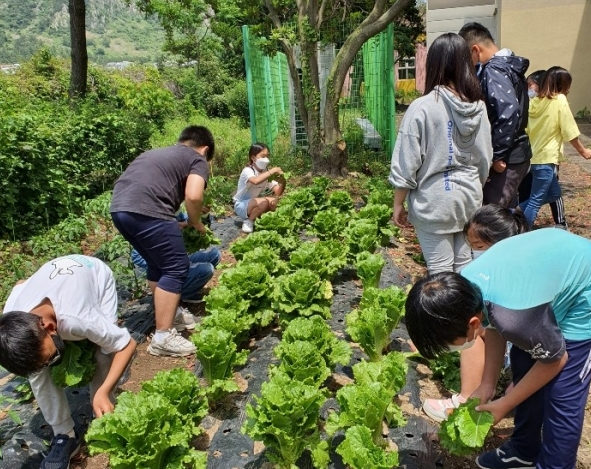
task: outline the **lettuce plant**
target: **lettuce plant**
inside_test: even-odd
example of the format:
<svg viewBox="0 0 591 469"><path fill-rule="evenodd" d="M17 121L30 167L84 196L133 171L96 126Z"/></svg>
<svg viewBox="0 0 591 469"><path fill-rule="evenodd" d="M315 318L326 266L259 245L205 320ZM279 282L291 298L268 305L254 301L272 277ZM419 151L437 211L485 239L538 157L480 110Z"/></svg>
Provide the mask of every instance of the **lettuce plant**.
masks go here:
<svg viewBox="0 0 591 469"><path fill-rule="evenodd" d="M310 226L310 231L322 240L341 239L344 235L344 231L351 217L351 214L342 212L335 208L330 208L317 212L314 216Z"/></svg>
<svg viewBox="0 0 591 469"><path fill-rule="evenodd" d="M370 307L377 307L385 310L390 323L389 327L393 329L397 327L401 318L405 313L405 305L407 297L406 291L396 286L392 286L383 289L368 287L370 288L364 288L359 308L364 309Z"/></svg>
<svg viewBox="0 0 591 469"><path fill-rule="evenodd" d="M217 401L220 397L226 393L238 391L239 389L233 378L233 366L245 365L248 355L248 351L237 352L237 347L230 333L224 330L215 328L203 329L200 333L191 335L191 339L197 348L196 355L203 368L203 374L209 386L207 392L212 401Z"/></svg>
<svg viewBox="0 0 591 469"><path fill-rule="evenodd" d="M207 402L195 376L187 370L172 370L159 373L152 381L144 383L142 390L137 394L125 392L120 395L114 411L92 422L86 435L90 454L107 453L111 469L133 469L137 468L156 469L169 469L182 467L185 463L196 469L205 469L207 456L205 452L198 452L190 447L191 440L202 431L198 427L199 420L207 413Z"/></svg>
<svg viewBox="0 0 591 469"><path fill-rule="evenodd" d="M251 251L247 252L243 255L241 263L256 263L263 264L271 276L276 276L284 274L288 272L288 266L286 262L280 259L278 252L264 247L256 247Z"/></svg>
<svg viewBox="0 0 591 469"><path fill-rule="evenodd" d="M274 353L281 361L280 365L276 368L271 370L271 375L278 371L283 373L291 379L307 385L311 385L320 388L323 382L332 374L326 363L321 353L312 342L295 341L290 343L284 344L275 348Z"/></svg>
<svg viewBox="0 0 591 469"><path fill-rule="evenodd" d="M362 252L356 255L356 265L358 277L362 279L363 289L371 287L378 288L382 271L386 263L381 254L372 254L368 252Z"/></svg>
<svg viewBox="0 0 591 469"><path fill-rule="evenodd" d="M309 269L317 273L321 279L330 280L336 273L340 269L346 265L346 249L343 249L342 244L337 241L329 240L330 241L309 242L305 242L297 249L290 254L289 266L294 270L305 268Z"/></svg>
<svg viewBox="0 0 591 469"><path fill-rule="evenodd" d="M250 404L246 406L247 419L242 428L242 432L246 434L256 441L262 441L267 449L266 457L281 469L297 469L296 462L306 448L311 449L314 459L327 463L328 459L326 442L321 443L318 424L319 412L325 400L324 393L314 386L308 385L292 380L282 373L278 373L269 381L262 384L260 396L255 397L256 407Z"/></svg>
<svg viewBox="0 0 591 469"><path fill-rule="evenodd" d="M186 251L189 253L193 253L207 248L212 245L218 245L221 243L220 239L215 236L213 232L209 227L205 227L206 232L203 234L191 227L187 227L181 231Z"/></svg>
<svg viewBox="0 0 591 469"><path fill-rule="evenodd" d="M261 231L256 231L248 236L238 239L230 248L231 252L237 260L241 260L246 253L251 251L258 247L276 251L279 255L283 255L295 249L300 243L298 238L294 236L282 236L278 233L274 231L263 230Z"/></svg>
<svg viewBox="0 0 591 469"><path fill-rule="evenodd" d="M398 466L398 453L386 451L384 448L375 444L372 439L371 431L365 426L356 425L347 429L345 433L345 438L335 451L342 457L345 464L352 469L364 469L368 468L377 469L390 469Z"/></svg>
<svg viewBox="0 0 591 469"><path fill-rule="evenodd" d="M354 204L350 194L346 191L342 190L336 190L331 193L328 198L327 204L329 208L334 208L341 212L351 212L354 208Z"/></svg>
<svg viewBox="0 0 591 469"><path fill-rule="evenodd" d="M381 246L386 246L389 244L391 237L399 233L399 229L390 222L393 211L389 205L379 204L368 204L357 212L356 217L359 219L365 219L376 222L377 226L377 235ZM393 202L390 199L390 204Z"/></svg>
<svg viewBox="0 0 591 469"><path fill-rule="evenodd" d="M324 195L319 191L314 191L310 187L300 188L289 192L280 199L279 203L279 207L291 206L302 211L301 220L305 222L310 221L318 209L320 208L324 201ZM320 196L323 200L316 200Z"/></svg>
<svg viewBox="0 0 591 469"><path fill-rule="evenodd" d="M274 211L268 212L264 214L256 220L255 225L256 229L274 231L283 236L289 235L300 229L304 210L294 205L281 205Z"/></svg>
<svg viewBox="0 0 591 469"><path fill-rule="evenodd" d="M227 287L231 291L238 297L250 302L250 311L260 308L268 299L268 295L271 289L272 280L266 268L263 264L255 263L250 263L246 264L240 264L222 274L219 279L219 285Z"/></svg>
<svg viewBox="0 0 591 469"><path fill-rule="evenodd" d="M372 306L367 308L359 309L351 311L346 317L346 330L354 342L359 343L364 352L368 355L371 361L378 361L381 357L383 352L390 342L390 335L393 329L386 313L384 309Z"/></svg>
<svg viewBox="0 0 591 469"><path fill-rule="evenodd" d="M330 308L332 301L332 286L329 281L323 280L314 272L308 269L300 269L293 273L281 276L276 279L272 295L272 308L279 314L281 322L286 323L299 316L311 316L316 314L326 318L331 318Z"/></svg>
<svg viewBox="0 0 591 469"><path fill-rule="evenodd" d="M368 195L362 197L367 205L382 205L393 206L394 192L392 187L383 179L372 178L367 182L366 187L369 191Z"/></svg>
<svg viewBox="0 0 591 469"><path fill-rule="evenodd" d="M493 415L489 411L480 412L475 410L475 407L479 405L479 399L472 398L454 410L447 419L442 422L439 432L439 439L442 446L452 454L459 455L469 455L482 447L487 436L494 421Z"/></svg>
<svg viewBox="0 0 591 469"><path fill-rule="evenodd" d="M63 388L68 387L79 387L87 385L92 381L96 368L96 361L94 357L95 345L87 340L81 341L65 341L65 349L62 360L60 364L50 368L50 372L53 382L58 386Z"/></svg>
<svg viewBox="0 0 591 469"><path fill-rule="evenodd" d="M349 364L351 355L351 349L348 343L336 337L328 325L320 316L315 315L308 318L301 317L292 320L283 332L281 343L275 348L279 350L289 344L301 341L312 343L322 356L329 367L333 368L338 364L345 365Z"/></svg>
<svg viewBox="0 0 591 469"><path fill-rule="evenodd" d="M364 252L368 252L373 253L376 249L379 243L377 235L378 229L377 224L375 221L364 219L354 219L349 222L344 233L345 241L348 247L348 254L351 261L355 260L357 254Z"/></svg>

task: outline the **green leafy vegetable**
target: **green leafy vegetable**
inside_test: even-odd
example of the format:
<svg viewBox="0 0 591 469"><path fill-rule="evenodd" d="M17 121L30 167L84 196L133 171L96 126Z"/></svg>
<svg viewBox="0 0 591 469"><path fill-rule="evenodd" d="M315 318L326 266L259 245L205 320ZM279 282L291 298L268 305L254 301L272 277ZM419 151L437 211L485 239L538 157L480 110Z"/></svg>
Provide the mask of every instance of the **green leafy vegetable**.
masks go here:
<svg viewBox="0 0 591 469"><path fill-rule="evenodd" d="M284 274L288 272L288 266L286 262L280 259L278 252L264 247L256 247L251 251L247 252L243 255L241 263L258 263L264 265L271 276L276 276Z"/></svg>
<svg viewBox="0 0 591 469"><path fill-rule="evenodd" d="M219 279L219 285L227 287L229 290L234 292L234 295L250 302L250 311L264 307L269 298L269 295L272 289L272 283L271 278L267 270L263 264L253 263L243 264L241 263L234 268L223 273Z"/></svg>
<svg viewBox="0 0 591 469"><path fill-rule="evenodd" d="M382 246L387 246L389 243L392 236L399 234L399 229L391 223L392 211L389 205L379 204L369 204L359 210L356 216L359 219L365 219L376 222L377 226L377 235Z"/></svg>
<svg viewBox="0 0 591 469"><path fill-rule="evenodd" d="M187 227L182 230L183 240L187 253L193 253L207 248L212 245L219 245L221 242L214 234L209 227L205 226L206 233L202 234L198 231L191 227Z"/></svg>
<svg viewBox="0 0 591 469"><path fill-rule="evenodd" d="M364 469L368 468L377 469L389 469L398 466L398 454L393 452L388 452L373 442L370 430L364 426L355 425L347 429L345 435L345 440L337 447L336 452L342 456L344 462L353 469Z"/></svg>
<svg viewBox="0 0 591 469"><path fill-rule="evenodd" d="M391 286L385 289L371 288L364 288L359 308L364 309L370 307L377 307L385 310L390 323L389 326L393 329L397 327L401 318L405 313L405 305L407 297L406 291L396 286Z"/></svg>
<svg viewBox="0 0 591 469"><path fill-rule="evenodd" d="M216 401L225 393L238 391L240 389L233 378L233 366L245 365L248 355L248 351L237 352L237 347L231 334L225 330L214 328L203 329L200 333L191 335L191 339L197 348L196 355L203 368L203 374L209 386L208 393L212 401Z"/></svg>
<svg viewBox="0 0 591 469"><path fill-rule="evenodd" d="M206 404L195 376L187 370L162 372L158 374L153 383L146 382L139 393L124 392L119 397L114 411L92 422L86 435L90 454L105 453L109 454L109 461L111 469L132 469L136 468L157 469L169 469L181 467L181 462L191 463L194 469L206 469L206 455L190 448L190 441L202 431L197 427L199 419L205 414Z"/></svg>
<svg viewBox="0 0 591 469"><path fill-rule="evenodd" d="M441 380L446 389L452 392L460 392L460 357L459 353L444 353L437 358L429 361L429 367L433 373L433 378Z"/></svg>
<svg viewBox="0 0 591 469"><path fill-rule="evenodd" d="M329 367L333 368L336 364L349 365L351 354L351 349L347 342L338 339L333 333L328 325L320 316L315 315L308 318L301 317L292 320L283 332L282 341L276 348L280 349L288 344L300 341L311 342L322 356Z"/></svg>
<svg viewBox="0 0 591 469"><path fill-rule="evenodd" d="M305 268L309 269L317 273L321 279L330 280L336 273L340 269L346 265L346 249L344 249L342 244L337 241L328 240L330 241L308 242L303 243L300 247L291 253L289 263L290 267L294 270Z"/></svg>
<svg viewBox="0 0 591 469"><path fill-rule="evenodd" d="M311 232L317 235L322 240L332 240L342 239L344 235L344 231L351 217L351 213L344 213L335 208L328 208L328 209L317 212L314 216L310 226Z"/></svg>
<svg viewBox="0 0 591 469"><path fill-rule="evenodd" d="M371 287L378 288L382 270L386 263L381 254L372 254L368 252L362 252L356 255L356 265L358 278L361 278L364 289Z"/></svg>
<svg viewBox="0 0 591 469"><path fill-rule="evenodd" d="M280 344L274 351L276 356L281 359L281 364L275 370L284 373L291 379L305 384L314 386L319 388L322 384L331 374L321 353L312 342L295 341L290 343ZM272 369L272 374L276 372Z"/></svg>
<svg viewBox="0 0 591 469"><path fill-rule="evenodd" d="M359 343L364 352L368 355L371 361L378 361L381 357L383 352L390 342L390 335L393 329L385 310L377 307L369 307L351 311L346 317L346 330L353 340L355 342Z"/></svg>
<svg viewBox="0 0 591 469"><path fill-rule="evenodd" d="M367 181L366 187L369 191L369 195L363 197L363 198L367 205L372 205L370 204L393 206L394 193L393 189L388 182L380 178L373 178Z"/></svg>
<svg viewBox="0 0 591 469"><path fill-rule="evenodd" d="M262 441L268 450L266 454L269 460L282 469L297 469L296 462L306 448L311 448L316 460L328 460L328 455L321 456L322 449L327 450L327 444L321 445L318 424L319 411L325 400L324 394L314 386L307 385L293 380L281 373L277 373L270 381L262 384L261 395L255 398L256 406L246 405L247 420L242 428L242 432L248 434L254 441Z"/></svg>
<svg viewBox="0 0 591 469"><path fill-rule="evenodd" d="M378 245L378 239L377 235L378 229L377 224L375 221L364 219L354 219L350 221L345 230L345 238L348 248L348 253L350 260L355 261L356 255L362 252L368 252L373 253Z"/></svg>
<svg viewBox="0 0 591 469"><path fill-rule="evenodd" d="M328 198L328 207L336 209L341 212L351 212L354 208L354 204L350 194L346 191L342 190L336 190L331 193Z"/></svg>
<svg viewBox="0 0 591 469"><path fill-rule="evenodd" d="M272 295L272 303L273 309L280 315L280 321L286 323L299 316L311 316L316 314L326 318L331 318L330 308L332 301L332 286L330 282L326 280L321 280L319 276L314 272L308 269L301 269L296 272L278 277L275 283Z"/></svg>
<svg viewBox="0 0 591 469"><path fill-rule="evenodd" d="M302 211L302 221L306 222L311 220L323 201L321 200L317 200L317 197L324 197L317 191L312 192L311 188L302 188L291 191L282 197L279 202L279 207L291 206Z"/></svg>
<svg viewBox="0 0 591 469"><path fill-rule="evenodd" d="M255 221L255 226L257 230L263 230L274 231L283 236L292 234L300 228L304 211L294 205L281 205L276 210L265 213Z"/></svg>
<svg viewBox="0 0 591 469"><path fill-rule="evenodd" d="M72 342L74 341L65 341L65 349L61 363L50 368L51 378L58 387L80 387L89 384L92 380L96 367L96 362L94 358L95 345L87 340Z"/></svg>
<svg viewBox="0 0 591 469"><path fill-rule="evenodd" d="M479 399L472 398L454 410L447 419L442 422L439 433L439 437L441 445L452 454L459 455L469 455L482 447L492 425L494 421L493 415L489 411L482 412L476 411L475 407L479 405Z"/></svg>
<svg viewBox="0 0 591 469"><path fill-rule="evenodd" d="M282 237L278 232L263 230L261 231L256 231L248 236L237 240L229 249L237 260L241 260L245 254L253 250L258 247L264 248L275 251L281 255L288 253L297 248L299 241L295 236Z"/></svg>

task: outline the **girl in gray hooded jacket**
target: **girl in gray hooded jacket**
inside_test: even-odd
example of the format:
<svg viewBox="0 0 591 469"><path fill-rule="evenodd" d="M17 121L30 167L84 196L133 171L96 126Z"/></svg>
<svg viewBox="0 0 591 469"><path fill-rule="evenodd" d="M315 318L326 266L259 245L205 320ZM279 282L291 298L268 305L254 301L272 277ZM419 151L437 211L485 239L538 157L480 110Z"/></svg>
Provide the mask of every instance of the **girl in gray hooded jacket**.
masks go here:
<svg viewBox="0 0 591 469"><path fill-rule="evenodd" d="M470 249L465 240L462 230L469 218L482 204L482 188L486 180L492 160L492 149L490 128L484 103L481 99L481 88L471 64L469 48L464 40L458 34L448 33L436 39L429 49L427 60L425 95L410 104L401 124L392 157L389 181L396 188L394 204L394 220L397 225L405 226L406 213L403 203L408 196L408 221L414 226L430 274L445 271L458 271L471 260Z"/></svg>

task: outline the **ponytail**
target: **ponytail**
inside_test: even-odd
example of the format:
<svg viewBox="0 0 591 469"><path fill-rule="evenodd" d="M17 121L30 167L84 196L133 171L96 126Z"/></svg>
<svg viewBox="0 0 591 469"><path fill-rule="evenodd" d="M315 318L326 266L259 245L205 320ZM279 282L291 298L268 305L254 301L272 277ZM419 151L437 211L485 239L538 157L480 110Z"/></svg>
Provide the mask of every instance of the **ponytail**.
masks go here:
<svg viewBox="0 0 591 469"><path fill-rule="evenodd" d="M529 231L530 229L526 219L522 212L512 210L500 205L494 204L490 204L482 207L475 212L465 224L463 232L466 237L469 230L482 241L492 245L504 239Z"/></svg>

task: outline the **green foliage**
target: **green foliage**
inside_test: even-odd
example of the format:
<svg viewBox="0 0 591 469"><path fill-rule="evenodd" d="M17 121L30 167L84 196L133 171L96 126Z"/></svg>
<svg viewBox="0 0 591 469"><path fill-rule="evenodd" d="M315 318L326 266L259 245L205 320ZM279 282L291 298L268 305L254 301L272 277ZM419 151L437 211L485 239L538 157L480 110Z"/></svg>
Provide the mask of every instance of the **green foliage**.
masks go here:
<svg viewBox="0 0 591 469"><path fill-rule="evenodd" d="M323 202L324 195L315 191L313 191L309 188L300 188L289 192L280 199L279 207L292 206L302 211L301 219L305 222L309 222L319 208L319 204Z"/></svg>
<svg viewBox="0 0 591 469"><path fill-rule="evenodd" d="M364 252L372 253L376 250L379 240L376 234L378 231L378 226L375 221L364 219L353 219L347 226L344 233L345 239L348 249L349 260L355 261L357 254Z"/></svg>
<svg viewBox="0 0 591 469"><path fill-rule="evenodd" d="M436 359L429 361L429 368L432 370L434 379L440 379L446 389L452 392L460 392L460 357L458 353L444 353Z"/></svg>
<svg viewBox="0 0 591 469"><path fill-rule="evenodd" d="M226 206L232 202L232 195L236 188L236 184L235 181L223 176L211 176L208 180L207 189L204 195L204 207L210 207L210 213L216 216L224 215L226 210Z"/></svg>
<svg viewBox="0 0 591 469"><path fill-rule="evenodd" d="M353 469L363 469L370 467L373 469L389 469L398 466L398 454L393 452L388 452L373 442L370 429L364 426L355 425L346 430L344 441L337 447L336 452L342 457L344 462Z"/></svg>
<svg viewBox="0 0 591 469"><path fill-rule="evenodd" d="M316 212L310 226L310 231L318 236L322 240L334 240L341 239L344 235L344 231L351 217L350 213L344 213L335 208L330 208Z"/></svg>
<svg viewBox="0 0 591 469"><path fill-rule="evenodd" d="M295 237L283 237L274 231L261 230L263 231L256 231L248 236L237 240L229 249L237 260L241 260L246 253L252 251L257 247L261 247L270 250L272 250L281 255L283 255L296 249L299 244L299 240Z"/></svg>
<svg viewBox="0 0 591 469"><path fill-rule="evenodd" d="M243 263L258 263L264 265L268 272L273 277L287 273L288 269L288 266L286 262L280 259L279 255L276 251L264 248L265 247L257 247L250 251L246 252L240 262Z"/></svg>
<svg viewBox="0 0 591 469"><path fill-rule="evenodd" d="M255 221L255 226L257 230L261 230L274 231L283 236L287 236L296 232L300 225L303 214L303 210L293 205L287 205L283 204L274 211L265 213Z"/></svg>
<svg viewBox="0 0 591 469"><path fill-rule="evenodd" d="M326 363L321 353L316 347L314 343L305 341L295 341L285 344L281 344L274 349L275 355L282 361L278 367L271 370L271 376L276 372L283 373L291 379L302 383L320 388L324 382L331 374L331 372Z"/></svg>
<svg viewBox="0 0 591 469"><path fill-rule="evenodd" d="M315 315L319 315L324 318L331 318L330 308L332 301L332 286L330 282L326 280L321 280L319 276L314 272L308 269L300 269L293 273L281 276L276 279L272 295L272 305L274 310L279 314L281 322L286 323L295 318L301 316L307 317Z"/></svg>
<svg viewBox="0 0 591 469"><path fill-rule="evenodd" d="M379 308L384 310L389 322L389 326L393 329L397 327L400 320L405 314L405 305L407 297L407 293L402 289L396 286L392 286L383 289L368 287L370 288L364 288L359 308L362 309L373 307Z"/></svg>
<svg viewBox="0 0 591 469"><path fill-rule="evenodd" d="M362 252L356 255L356 264L358 278L361 278L364 289L373 287L374 288L378 288L382 270L386 263L381 254L371 254L367 252Z"/></svg>
<svg viewBox="0 0 591 469"><path fill-rule="evenodd" d="M480 412L475 410L475 407L479 405L479 399L472 398L454 410L447 419L442 422L439 432L439 439L441 446L452 454L459 455L469 455L480 449L484 444L484 442L494 421L493 415L489 411Z"/></svg>
<svg viewBox="0 0 591 469"><path fill-rule="evenodd" d="M79 387L84 386L90 383L96 369L96 362L94 358L95 345L88 340L78 341L79 342L65 341L65 350L60 364L49 368L53 382L59 387Z"/></svg>
<svg viewBox="0 0 591 469"><path fill-rule="evenodd" d="M201 234L200 232L189 226L187 226L182 231L183 240L187 253L194 253L206 249L212 245L219 245L221 242L207 226L205 228L205 234Z"/></svg>
<svg viewBox="0 0 591 469"><path fill-rule="evenodd" d="M301 317L293 319L283 331L282 341L277 347L279 350L287 344L302 341L312 343L322 356L329 367L334 368L337 364L348 365L351 357L351 350L348 344L344 341L340 340L335 336L326 322L319 315L315 315L308 318Z"/></svg>
<svg viewBox="0 0 591 469"><path fill-rule="evenodd" d="M209 386L207 391L211 401L215 402L225 394L229 392L234 392L240 390L233 378L233 367L245 364L248 355L248 351L237 352L237 347L230 332L213 327L211 328L202 329L199 334L192 334L191 339L197 348L196 355L203 368L203 374Z"/></svg>
<svg viewBox="0 0 591 469"><path fill-rule="evenodd" d="M114 411L92 422L86 435L90 454L108 453L110 466L114 469L129 469L142 467L148 469L169 469L182 467L181 461L190 462L195 469L206 469L206 454L190 448L191 439L201 432L197 425L206 408L206 404L196 378L188 370L161 372L153 382L146 382L140 392L136 394L125 392L120 395Z"/></svg>
<svg viewBox="0 0 591 469"><path fill-rule="evenodd" d="M368 196L362 196L367 205L385 205L389 207L392 206L394 197L394 191L387 181L381 178L369 178L366 184L366 187L369 192Z"/></svg>
<svg viewBox="0 0 591 469"><path fill-rule="evenodd" d="M347 213L353 211L354 207L353 201L351 195L347 191L341 190L337 190L332 192L328 198L327 204L329 208L334 208L341 212Z"/></svg>
<svg viewBox="0 0 591 469"><path fill-rule="evenodd" d="M340 269L346 265L346 252L341 243L331 240L326 241L312 242L303 242L300 247L291 253L289 262L289 266L294 270L306 268L315 272L321 279L330 280L337 272Z"/></svg>
<svg viewBox="0 0 591 469"><path fill-rule="evenodd" d="M390 222L392 215L392 210L389 205L381 204L369 204L360 209L356 216L359 219L364 219L372 221L377 224L377 232L376 234L379 240L380 245L385 246L389 244L391 237L399 233L399 228L394 226Z"/></svg>
<svg viewBox="0 0 591 469"><path fill-rule="evenodd" d="M390 335L393 329L385 310L375 306L372 306L361 309L353 310L346 316L347 332L351 337L354 342L359 343L364 352L368 355L371 361L377 361L381 359L382 354L390 342Z"/></svg>
<svg viewBox="0 0 591 469"><path fill-rule="evenodd" d="M246 408L247 419L242 428L242 432L246 434L256 441L262 441L267 449L266 455L268 459L282 469L297 469L296 462L306 448L311 448L317 459L329 459L321 455L324 446L320 446L320 438L318 424L319 411L325 400L323 393L316 387L293 380L281 373L277 373L271 380L262 384L261 395L256 397L256 406L248 404Z"/></svg>
<svg viewBox="0 0 591 469"><path fill-rule="evenodd" d="M18 401L2 394L0 394L0 413L5 413L12 421L18 425L22 425L22 421L18 413L13 408L12 410L12 405L18 403ZM0 450L0 460L2 454Z"/></svg>

